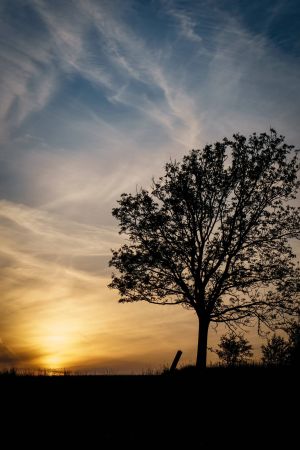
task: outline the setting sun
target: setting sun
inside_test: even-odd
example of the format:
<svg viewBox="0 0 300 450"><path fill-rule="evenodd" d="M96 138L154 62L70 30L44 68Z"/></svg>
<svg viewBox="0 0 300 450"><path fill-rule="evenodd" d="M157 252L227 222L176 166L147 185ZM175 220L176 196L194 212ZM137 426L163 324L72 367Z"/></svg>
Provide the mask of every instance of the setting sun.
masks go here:
<svg viewBox="0 0 300 450"><path fill-rule="evenodd" d="M60 369L65 367L63 363L63 362L59 356L48 356L50 357L46 357L41 361L42 367L45 367L45 369Z"/></svg>

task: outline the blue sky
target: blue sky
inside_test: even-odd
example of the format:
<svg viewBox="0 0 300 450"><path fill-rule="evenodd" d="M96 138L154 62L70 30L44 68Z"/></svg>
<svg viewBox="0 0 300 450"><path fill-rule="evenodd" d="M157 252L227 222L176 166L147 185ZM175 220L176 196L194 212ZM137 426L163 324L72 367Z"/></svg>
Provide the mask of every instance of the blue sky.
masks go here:
<svg viewBox="0 0 300 450"><path fill-rule="evenodd" d="M300 5L298 1L212 1L46 0L2 0L0 7L0 79L1 83L0 122L0 223L2 239L0 274L3 295L0 304L0 359L22 365L44 364L113 367L117 370L136 370L167 361L182 344L187 360L194 357L196 324L191 313L179 310L163 313L150 306L117 305L117 296L106 288L110 274L107 264L111 249L121 242L110 210L122 192L134 191L138 185L148 186L152 176L160 175L165 160L180 157L189 150L231 135L237 131L246 134L268 130L271 126L286 137L288 142L299 147L300 87ZM160 342L161 354L151 350Z"/></svg>

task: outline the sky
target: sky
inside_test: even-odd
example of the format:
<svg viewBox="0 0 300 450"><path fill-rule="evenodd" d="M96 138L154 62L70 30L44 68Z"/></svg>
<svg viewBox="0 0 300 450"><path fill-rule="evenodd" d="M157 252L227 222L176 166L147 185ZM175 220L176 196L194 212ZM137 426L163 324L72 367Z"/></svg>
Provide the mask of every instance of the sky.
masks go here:
<svg viewBox="0 0 300 450"><path fill-rule="evenodd" d="M296 0L201 0L195 1L149 0L0 0L0 194L0 367L39 368L59 368L106 373L139 373L170 365L177 350L183 350L182 364L194 363L196 351L197 320L195 314L178 306L165 307L143 303L119 305L118 294L107 287L112 275L108 264L112 249L123 243L111 212L122 192L134 192L139 186L148 187L153 176L158 177L168 159L179 159L192 148L198 148L238 132L245 134L268 131L271 126L285 136L288 143L299 147L300 87L300 3ZM260 343L255 339L256 329L247 334L257 353ZM209 345L215 346L219 336L212 330Z"/></svg>

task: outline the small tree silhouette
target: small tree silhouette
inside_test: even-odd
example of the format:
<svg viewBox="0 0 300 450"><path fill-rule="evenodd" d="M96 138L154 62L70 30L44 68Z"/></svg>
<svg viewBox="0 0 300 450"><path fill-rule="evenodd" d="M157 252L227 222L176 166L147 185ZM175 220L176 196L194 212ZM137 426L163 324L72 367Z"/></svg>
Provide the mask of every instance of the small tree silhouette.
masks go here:
<svg viewBox="0 0 300 450"><path fill-rule="evenodd" d="M270 340L268 340L267 344L261 346L262 352L262 362L267 365L271 365L276 366L282 365L299 366L300 356L300 322L292 321L287 328L284 329L288 336L288 341L282 337L274 334Z"/></svg>
<svg viewBox="0 0 300 450"><path fill-rule="evenodd" d="M292 321L288 329L286 331L289 337L288 346L289 344L289 364L296 367L299 367L300 359L300 322L298 321Z"/></svg>
<svg viewBox="0 0 300 450"><path fill-rule="evenodd" d="M266 345L261 345L262 353L262 360L263 364L270 366L274 366L283 365L287 364L289 355L289 346L287 341L282 337L275 334L269 339Z"/></svg>
<svg viewBox="0 0 300 450"><path fill-rule="evenodd" d="M232 333L225 335L221 336L219 345L219 349L216 349L215 351L222 363L226 365L231 367L240 364L246 363L249 358L253 356L252 350L252 346L249 341L245 339L243 335Z"/></svg>

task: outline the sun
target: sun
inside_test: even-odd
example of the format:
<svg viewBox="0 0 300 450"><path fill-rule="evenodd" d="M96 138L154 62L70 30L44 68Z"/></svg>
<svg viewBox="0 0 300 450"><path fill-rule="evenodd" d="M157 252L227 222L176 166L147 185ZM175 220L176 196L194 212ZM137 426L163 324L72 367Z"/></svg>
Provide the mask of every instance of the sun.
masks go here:
<svg viewBox="0 0 300 450"><path fill-rule="evenodd" d="M43 355L40 362L43 368L48 369L61 369L68 366L68 357L74 348L75 343L73 334L69 324L61 322L50 323L44 325L39 337L39 345Z"/></svg>
<svg viewBox="0 0 300 450"><path fill-rule="evenodd" d="M50 355L46 357L43 358L43 364L45 369L61 369L63 365L63 361L61 357L62 356L57 355L53 354L55 355Z"/></svg>

